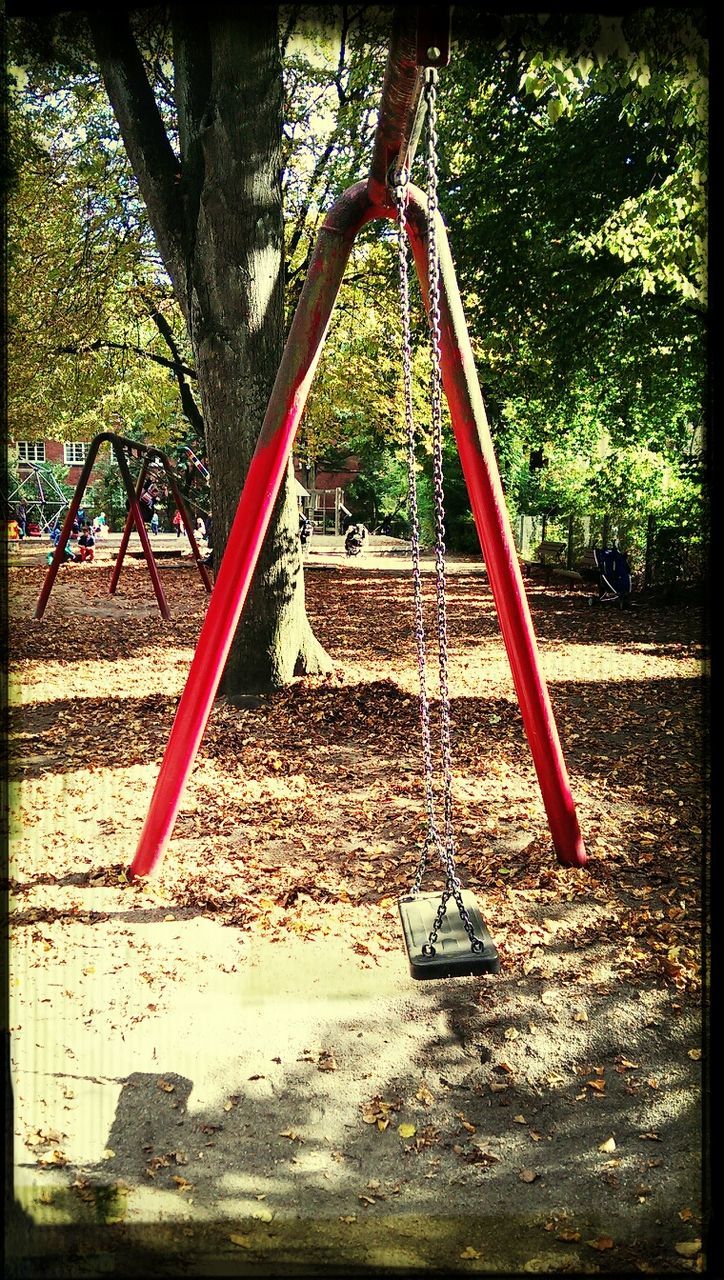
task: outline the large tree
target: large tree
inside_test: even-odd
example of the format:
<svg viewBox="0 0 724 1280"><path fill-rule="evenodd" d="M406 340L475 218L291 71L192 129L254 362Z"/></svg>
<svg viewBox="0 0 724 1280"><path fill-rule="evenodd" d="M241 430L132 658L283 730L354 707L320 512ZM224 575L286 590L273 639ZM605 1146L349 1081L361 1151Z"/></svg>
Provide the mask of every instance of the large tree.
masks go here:
<svg viewBox="0 0 724 1280"><path fill-rule="evenodd" d="M206 427L206 441L211 473L215 542L220 551L225 544L282 353L284 330L283 224L281 192L282 82L276 6L250 11L216 3L203 7L172 5L173 94L176 108L177 144L175 149L155 98L127 16L90 14L89 22L104 82L190 337ZM297 527L297 507L290 464L224 680L227 693L256 690L285 684L297 670L319 669L324 657L307 621Z"/></svg>
<svg viewBox="0 0 724 1280"><path fill-rule="evenodd" d="M77 74L89 49L98 66L162 261L187 329L204 421L211 477L215 549L223 551L285 342L282 180L283 87L276 6L247 9L216 2L202 7L173 3L164 11L91 10L84 26L61 16L33 24L25 33L36 59ZM327 661L311 630L304 607L304 583L299 549L297 507L291 463L274 513L225 676L226 693L254 691L286 684L296 671L319 670Z"/></svg>

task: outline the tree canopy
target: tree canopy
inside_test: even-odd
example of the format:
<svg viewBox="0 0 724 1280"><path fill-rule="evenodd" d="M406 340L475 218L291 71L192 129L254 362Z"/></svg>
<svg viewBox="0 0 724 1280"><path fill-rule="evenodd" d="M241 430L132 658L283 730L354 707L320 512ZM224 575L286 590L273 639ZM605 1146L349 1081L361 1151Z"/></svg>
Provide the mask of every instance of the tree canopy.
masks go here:
<svg viewBox="0 0 724 1280"><path fill-rule="evenodd" d="M441 201L508 498L514 511L569 513L635 509L700 523L706 367L708 49L704 11L639 9L618 18L593 14L487 15L467 5L453 12L453 59L440 78ZM64 28L63 58L25 32L11 97L16 183L11 202L11 417L29 434L52 420L85 433L113 407L157 430L186 419L202 431L193 355L138 190L80 24L75 20ZM299 294L317 227L332 199L367 171L392 9L291 6L280 11L279 40L284 79L282 174L285 226L285 304L288 317ZM398 507L401 456L395 267L390 235L375 226L359 236L299 437L300 454L322 462L354 451L364 463L359 495L375 517ZM137 19L138 46L173 144L178 134L169 21L146 10ZM415 381L425 458L424 358L420 357ZM542 450L545 466L531 470L530 454Z"/></svg>

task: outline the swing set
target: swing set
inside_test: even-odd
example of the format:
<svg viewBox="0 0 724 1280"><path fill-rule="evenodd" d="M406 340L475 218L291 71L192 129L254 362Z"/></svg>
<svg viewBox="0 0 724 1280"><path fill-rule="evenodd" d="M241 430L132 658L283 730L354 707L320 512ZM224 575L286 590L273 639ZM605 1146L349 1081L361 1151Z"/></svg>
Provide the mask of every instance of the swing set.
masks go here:
<svg viewBox="0 0 724 1280"><path fill-rule="evenodd" d="M149 473L154 468L161 467L169 483L191 546L193 556L200 576L208 593L212 592L212 584L195 537L190 517L176 481L171 462L162 451L152 446L141 444L113 433L99 433L89 445L87 456L65 519L53 557L46 574L36 606L35 619L42 618L60 566L63 562L66 547L101 444L109 442L119 468L128 499L128 511L120 544L109 584L109 594L115 595L134 524L137 531L150 575L159 610L165 621L170 620L171 615L159 575L140 505ZM142 460L135 488L129 465L130 456Z"/></svg>
<svg viewBox="0 0 724 1280"><path fill-rule="evenodd" d="M173 726L130 873L132 879L152 874L164 855L211 710L281 484L354 240L361 228L372 219L391 219L397 226L415 624L418 657L427 829L412 890L398 901L412 977L429 978L498 971L498 956L473 895L461 887L455 867L452 803L442 462L441 389L445 392L483 555L558 861L577 868L586 864L586 855L532 625L445 230L437 205L436 100L439 67L448 65L450 53L450 8L445 6L396 9L369 176L341 194L324 219L290 331ZM410 322L407 265L409 240L429 321L432 372L430 382L436 538L435 567L440 695L439 700L441 780L435 790L422 603L411 387ZM426 120L427 196L408 181L417 141ZM437 855L446 877L442 894L420 892L429 855ZM458 911L447 911L451 897Z"/></svg>

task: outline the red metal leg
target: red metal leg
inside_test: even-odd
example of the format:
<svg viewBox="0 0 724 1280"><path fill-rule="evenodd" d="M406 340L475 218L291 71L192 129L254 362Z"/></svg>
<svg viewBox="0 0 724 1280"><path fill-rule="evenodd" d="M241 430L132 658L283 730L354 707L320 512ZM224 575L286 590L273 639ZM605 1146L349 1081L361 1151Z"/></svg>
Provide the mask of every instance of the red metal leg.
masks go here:
<svg viewBox="0 0 724 1280"><path fill-rule="evenodd" d="M179 489L170 463L166 455L154 450L155 455L161 460L190 543L197 569L201 577L207 592L212 593L212 584L208 572L201 556L188 513L187 509Z"/></svg>
<svg viewBox="0 0 724 1280"><path fill-rule="evenodd" d="M109 584L109 594L115 594L120 576L123 563L130 538L133 529L134 521L129 499L129 506L119 547ZM142 463L135 489L136 500L138 501L142 492L143 483L148 472L149 458L145 456Z"/></svg>
<svg viewBox="0 0 724 1280"><path fill-rule="evenodd" d="M36 605L35 618L39 621L43 616L59 568L64 559L65 548L72 533L72 527L86 489L99 447L103 441L112 439L111 435L102 432L91 442L85 462L71 501L51 563L48 568Z"/></svg>
<svg viewBox="0 0 724 1280"><path fill-rule="evenodd" d="M374 214L363 182L344 194L331 211L319 235L302 294L294 318L259 437L219 569L186 684L180 700L150 806L130 873L133 878L150 874L160 862L172 832L184 788L201 741L285 471L354 237L360 226Z"/></svg>
<svg viewBox="0 0 724 1280"><path fill-rule="evenodd" d="M565 864L583 866L587 859L545 679L542 674L536 640L495 457L444 224L437 215L437 233L440 255L440 282L442 377L472 508L516 690L557 856ZM408 229L423 293L427 291L426 198L415 188L409 188Z"/></svg>
<svg viewBox="0 0 724 1280"><path fill-rule="evenodd" d="M114 442L114 447L118 463L128 496L129 504L129 515L135 523L151 578L159 609L165 621L170 620L170 612L161 583L147 532L136 496L132 478L122 447Z"/></svg>

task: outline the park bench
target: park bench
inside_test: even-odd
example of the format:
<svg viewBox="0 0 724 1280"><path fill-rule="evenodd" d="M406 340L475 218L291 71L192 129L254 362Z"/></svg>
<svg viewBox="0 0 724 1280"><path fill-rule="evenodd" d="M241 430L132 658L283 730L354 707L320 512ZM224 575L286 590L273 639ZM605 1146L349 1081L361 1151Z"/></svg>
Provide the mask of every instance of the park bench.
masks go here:
<svg viewBox="0 0 724 1280"><path fill-rule="evenodd" d="M576 563L576 568L583 579L589 581L597 579L598 575L598 568L593 547L588 547L584 551Z"/></svg>
<svg viewBox="0 0 724 1280"><path fill-rule="evenodd" d="M535 550L536 559L525 566L528 573L537 578L541 578L548 585L554 579L561 582L578 583L597 579L598 569L593 548L587 547L569 570L566 565L567 543L562 541L544 540Z"/></svg>
<svg viewBox="0 0 724 1280"><path fill-rule="evenodd" d="M567 548L567 543L562 541L543 540L535 550L535 559L527 564L527 570L534 578L542 577L546 584L550 582L555 570L565 570L565 556Z"/></svg>

